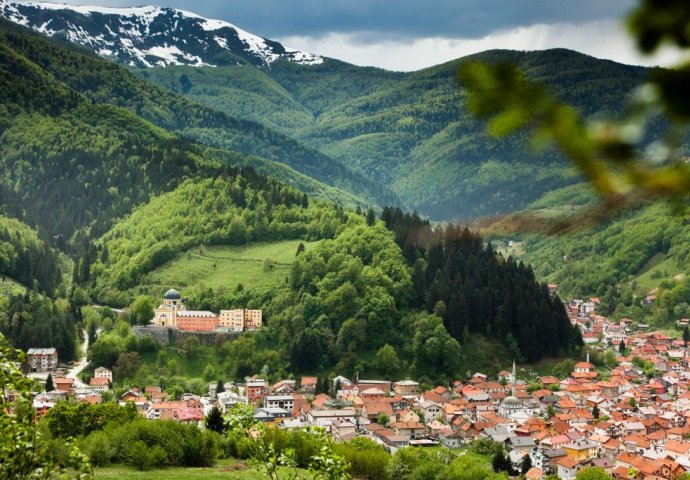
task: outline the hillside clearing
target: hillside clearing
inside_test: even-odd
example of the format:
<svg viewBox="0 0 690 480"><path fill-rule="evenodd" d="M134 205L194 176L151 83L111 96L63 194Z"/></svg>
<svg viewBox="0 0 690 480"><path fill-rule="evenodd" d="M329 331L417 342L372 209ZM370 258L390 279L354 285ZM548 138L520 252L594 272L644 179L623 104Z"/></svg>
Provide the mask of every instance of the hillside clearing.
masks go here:
<svg viewBox="0 0 690 480"><path fill-rule="evenodd" d="M289 273L291 264L295 257L299 244L303 242L307 250L315 247L320 242L305 242L298 240L289 240L271 243L260 243L243 246L207 246L195 247L179 255L174 259L144 277L143 285L162 290L174 286L178 288L235 288L239 283L245 288L255 288L273 285L284 282Z"/></svg>

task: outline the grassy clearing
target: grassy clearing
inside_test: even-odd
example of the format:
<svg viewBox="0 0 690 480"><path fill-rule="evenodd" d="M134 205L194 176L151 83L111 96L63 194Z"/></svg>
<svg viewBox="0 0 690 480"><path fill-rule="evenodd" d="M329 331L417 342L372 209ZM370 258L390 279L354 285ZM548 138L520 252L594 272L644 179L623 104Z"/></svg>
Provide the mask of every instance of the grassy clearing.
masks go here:
<svg viewBox="0 0 690 480"><path fill-rule="evenodd" d="M218 479L230 480L234 479L243 480L257 480L266 478L266 477L244 463L232 459L228 460L220 460L216 466L208 468L169 468L145 471L141 471L125 466L113 466L95 469L95 479L135 479L158 480L166 480L170 479L177 480Z"/></svg>
<svg viewBox="0 0 690 480"><path fill-rule="evenodd" d="M468 446L464 446L454 451L463 456L467 456L467 457L477 461L480 463L491 465L492 460L491 455L478 453L472 450Z"/></svg>
<svg viewBox="0 0 690 480"><path fill-rule="evenodd" d="M637 283L638 287L636 293L642 295L646 295L652 290L658 287L661 282L667 280L673 280L676 275L681 274L684 269L672 258L665 258L664 253L658 253L651 257L634 279Z"/></svg>
<svg viewBox="0 0 690 480"><path fill-rule="evenodd" d="M143 283L151 287L163 290L172 286L179 288L199 287L216 289L222 287L233 289L240 283L246 288L254 288L268 286L283 282L288 274L300 240L290 240L278 242L255 244L244 246L228 246L196 247L179 255L175 259L147 275ZM319 242L303 242L307 250L315 247Z"/></svg>

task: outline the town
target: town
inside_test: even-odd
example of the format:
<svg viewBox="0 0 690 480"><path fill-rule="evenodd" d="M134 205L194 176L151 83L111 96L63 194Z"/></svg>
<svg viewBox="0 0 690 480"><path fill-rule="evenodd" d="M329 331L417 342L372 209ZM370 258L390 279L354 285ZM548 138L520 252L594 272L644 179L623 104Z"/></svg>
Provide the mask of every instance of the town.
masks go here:
<svg viewBox="0 0 690 480"><path fill-rule="evenodd" d="M271 383L260 375L249 376L242 382L210 382L206 396L184 393L175 399L155 384L129 388L116 399L123 405L131 401L143 417L152 420L165 419L200 425L215 406L226 415L237 404L251 404L256 419L279 428L323 427L338 443L363 435L382 445L391 453L403 447L441 446L456 449L492 441L504 445L510 465L529 479L538 479L552 473L564 480L572 480L583 467L598 466L617 479L676 479L690 470L690 425L686 424L690 409L690 358L686 341L658 332L646 333L647 326L624 319L615 323L597 313L598 298L568 301L567 308L572 323L580 327L587 352L565 377L538 376L518 370L515 363L492 377L478 371L465 380L425 389L415 380L366 379L338 376L329 380L308 376ZM87 386L73 378L58 377L47 380L54 387L33 397L37 415L43 415L58 402L70 398L80 402L99 403L114 384L111 370L99 366ZM226 311L208 321L200 312L186 312L178 291L168 290L152 324L208 334L212 323L225 327L260 328L261 312L250 314L248 325L240 312L234 325L221 319L229 317ZM57 354L54 348L29 349L27 368L32 374L57 372ZM598 369L590 360L590 352L615 356L615 367ZM688 319L679 319L677 328L687 332Z"/></svg>

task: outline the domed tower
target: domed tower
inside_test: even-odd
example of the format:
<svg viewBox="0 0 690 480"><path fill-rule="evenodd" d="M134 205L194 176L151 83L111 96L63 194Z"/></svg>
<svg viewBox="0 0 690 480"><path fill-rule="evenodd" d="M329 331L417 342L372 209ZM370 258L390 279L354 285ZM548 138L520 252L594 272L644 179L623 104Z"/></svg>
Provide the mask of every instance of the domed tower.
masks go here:
<svg viewBox="0 0 690 480"><path fill-rule="evenodd" d="M154 321L156 325L160 326L175 327L177 324L177 311L186 310L186 308L182 302L180 293L176 289L171 288L164 294L163 303L156 309Z"/></svg>
<svg viewBox="0 0 690 480"><path fill-rule="evenodd" d="M181 302L181 297L180 293L176 290L172 288L165 293L164 298L164 303L165 305L174 306Z"/></svg>

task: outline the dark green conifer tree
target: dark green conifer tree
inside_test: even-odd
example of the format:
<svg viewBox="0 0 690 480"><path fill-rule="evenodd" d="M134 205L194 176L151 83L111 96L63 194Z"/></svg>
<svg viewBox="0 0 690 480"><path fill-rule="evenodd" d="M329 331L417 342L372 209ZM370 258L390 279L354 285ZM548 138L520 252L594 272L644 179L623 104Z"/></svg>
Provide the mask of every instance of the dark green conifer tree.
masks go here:
<svg viewBox="0 0 690 480"><path fill-rule="evenodd" d="M524 475L532 468L532 464L531 457L528 455L524 455L521 462L520 468L520 472L523 476Z"/></svg>
<svg viewBox="0 0 690 480"><path fill-rule="evenodd" d="M223 418L221 410L216 406L214 406L204 420L205 426L208 430L214 431L222 435L226 429L225 422Z"/></svg>

